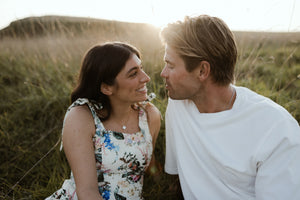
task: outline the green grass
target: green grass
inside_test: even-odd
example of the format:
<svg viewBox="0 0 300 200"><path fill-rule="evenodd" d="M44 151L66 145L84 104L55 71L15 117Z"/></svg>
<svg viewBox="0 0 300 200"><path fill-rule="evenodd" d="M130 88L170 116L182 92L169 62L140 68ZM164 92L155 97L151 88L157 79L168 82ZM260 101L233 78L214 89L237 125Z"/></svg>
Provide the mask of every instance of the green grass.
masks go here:
<svg viewBox="0 0 300 200"><path fill-rule="evenodd" d="M164 51L158 37L158 29L142 24L102 23L94 29L89 26L80 24L68 29L68 23L58 23L61 29L57 32L43 32L37 35L25 34L17 37L17 31L15 31L14 37L4 36L0 39L0 97L0 199L42 199L51 194L59 188L65 179L69 177L70 169L66 160L64 153L59 151L62 122L66 110L70 103L69 97L76 80L83 55L92 45L103 42L117 40L131 43L141 49L144 67L152 80L148 86L150 91L156 93L157 97L153 102L164 114L166 107L167 99L162 80L159 75L164 64L162 59ZM255 91L272 99L283 106L300 122L300 48L300 33L255 33L235 32L239 53L236 75L236 85L246 86ZM145 199L178 199L176 187L177 178L163 173L162 168L157 176L147 174L145 178L144 191ZM155 155L158 165L163 167L164 163L165 148L164 121L162 121L162 125L155 149Z"/></svg>

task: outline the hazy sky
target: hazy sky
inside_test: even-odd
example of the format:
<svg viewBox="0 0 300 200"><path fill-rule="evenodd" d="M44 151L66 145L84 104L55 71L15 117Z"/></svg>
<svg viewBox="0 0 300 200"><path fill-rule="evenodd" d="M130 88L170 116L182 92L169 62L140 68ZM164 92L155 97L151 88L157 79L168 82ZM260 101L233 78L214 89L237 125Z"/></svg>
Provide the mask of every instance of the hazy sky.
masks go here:
<svg viewBox="0 0 300 200"><path fill-rule="evenodd" d="M133 22L141 22L150 23L159 26L164 25L169 22L175 21L182 18L186 15L193 15L206 14L222 18L232 30L270 31L300 31L300 0L179 0L88 0L74 1L68 0L0 0L0 29L9 25L9 23L15 20L31 16L56 15L73 16L97 18Z"/></svg>

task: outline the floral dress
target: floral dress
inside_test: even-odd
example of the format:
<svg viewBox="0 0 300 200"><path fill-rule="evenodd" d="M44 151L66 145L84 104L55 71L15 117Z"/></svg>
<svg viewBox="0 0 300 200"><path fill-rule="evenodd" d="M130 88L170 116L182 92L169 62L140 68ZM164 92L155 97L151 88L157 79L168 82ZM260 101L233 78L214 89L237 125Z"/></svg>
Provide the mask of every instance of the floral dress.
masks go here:
<svg viewBox="0 0 300 200"><path fill-rule="evenodd" d="M146 112L141 108L139 108L139 125L140 131L136 133L122 133L109 130L106 130L96 113L96 109L101 109L101 105L92 102L87 99L82 98L75 101L68 109L67 113L72 107L87 104L92 113L94 119L96 131L93 139L95 151L96 166L99 192L105 200L112 199L120 200L131 199L142 199L143 175L150 162L152 153L152 137L149 131ZM54 194L47 198L47 200L58 199L77 199L75 182L72 172L70 179L64 181L62 188L55 192Z"/></svg>

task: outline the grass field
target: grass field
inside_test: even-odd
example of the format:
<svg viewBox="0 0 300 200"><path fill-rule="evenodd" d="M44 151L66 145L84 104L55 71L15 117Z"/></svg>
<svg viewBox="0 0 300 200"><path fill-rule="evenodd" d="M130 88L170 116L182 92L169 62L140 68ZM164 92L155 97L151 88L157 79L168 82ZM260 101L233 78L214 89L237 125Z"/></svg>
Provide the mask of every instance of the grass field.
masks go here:
<svg viewBox="0 0 300 200"><path fill-rule="evenodd" d="M158 96L153 102L164 114L167 98L164 88L163 81L159 76L164 64L162 59L164 51L158 36L159 29L146 24L137 24L69 18L51 18L27 20L12 25L15 29L6 29L0 33L0 156L0 199L43 199L51 194L60 187L64 180L69 177L70 169L63 152L59 151L62 122L66 109L70 103L70 93L74 86L83 55L92 45L108 41L121 41L130 43L141 49L144 68L153 80L148 85L150 92L155 92ZM257 92L270 98L284 107L300 122L300 33L269 33L235 32L239 54L236 73L236 85L245 86ZM177 178L166 174L160 169L156 175L146 174L144 186L144 199L178 199L176 184ZM164 167L164 120L162 126L155 150L157 165ZM36 20L40 26L36 28Z"/></svg>

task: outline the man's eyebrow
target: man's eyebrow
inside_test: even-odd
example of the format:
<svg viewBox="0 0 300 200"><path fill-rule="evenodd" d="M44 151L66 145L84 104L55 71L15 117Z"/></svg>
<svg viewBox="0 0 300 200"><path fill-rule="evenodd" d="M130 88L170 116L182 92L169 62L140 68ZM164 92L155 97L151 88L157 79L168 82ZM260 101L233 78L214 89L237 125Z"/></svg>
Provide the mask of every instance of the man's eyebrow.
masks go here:
<svg viewBox="0 0 300 200"><path fill-rule="evenodd" d="M165 62L169 64L174 65L174 63L173 63L169 60L168 59L164 59Z"/></svg>

